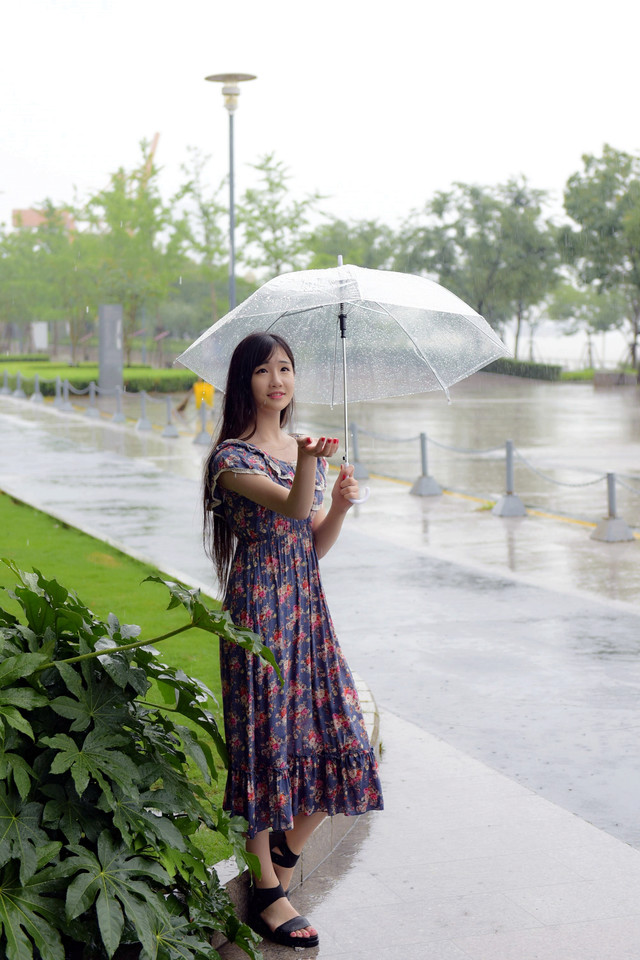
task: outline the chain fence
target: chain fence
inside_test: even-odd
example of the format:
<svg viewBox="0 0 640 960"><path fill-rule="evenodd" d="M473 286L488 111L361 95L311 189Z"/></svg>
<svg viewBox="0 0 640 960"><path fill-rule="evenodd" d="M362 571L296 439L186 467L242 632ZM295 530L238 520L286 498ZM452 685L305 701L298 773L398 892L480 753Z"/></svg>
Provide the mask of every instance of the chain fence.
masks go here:
<svg viewBox="0 0 640 960"><path fill-rule="evenodd" d="M129 393L120 387L104 388L92 381L86 388L75 388L68 379L54 378L45 380L36 375L31 379L18 373L12 377L4 370L0 394L32 402L43 402L44 398L40 389L41 384L55 384L54 406L62 412L83 412L85 416L109 418L115 424L134 423L137 431L158 430L163 438L171 439L190 434L194 444L210 445L213 426L213 392L208 399L196 389L179 398L168 395L155 396L145 391ZM442 494L442 487L429 473L428 454L429 446L456 456L474 459L490 458L494 464L504 456L505 492L492 509L498 516L524 516L527 510L515 491L514 472L515 460L523 468L550 485L578 490L607 482L607 514L603 522L622 530L623 535L613 539L634 539L634 533L617 514L616 487L620 487L633 497L640 497L640 488L633 483L640 482L640 477L605 472L587 480L572 482L551 476L535 465L516 448L510 439L497 446L482 448L461 447L441 442L423 432L404 437L376 432L351 422L350 431L356 476L362 480L369 475L360 455L360 437L395 446L419 443L421 472L411 488L411 493L418 496L432 496ZM70 396L87 399L87 405L79 409L70 402ZM115 410L105 409L104 402L99 407L98 402L115 399ZM24 388L32 382L33 389L29 398ZM612 539L606 535L597 539ZM9 384L13 378L15 386Z"/></svg>

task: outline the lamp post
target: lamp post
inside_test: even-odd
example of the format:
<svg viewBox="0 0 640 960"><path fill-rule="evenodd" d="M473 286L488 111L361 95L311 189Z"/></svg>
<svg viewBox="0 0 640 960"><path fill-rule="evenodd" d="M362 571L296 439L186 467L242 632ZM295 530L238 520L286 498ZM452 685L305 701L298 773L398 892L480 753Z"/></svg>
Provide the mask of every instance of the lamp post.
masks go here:
<svg viewBox="0 0 640 960"><path fill-rule="evenodd" d="M229 114L229 237L230 243L229 278L229 309L233 310L236 305L235 276L235 212L234 189L234 126L233 122L234 114L237 108L240 91L239 83L255 79L255 75L239 73L225 73L208 76L204 79L208 81L223 83L222 93L224 97L224 104Z"/></svg>

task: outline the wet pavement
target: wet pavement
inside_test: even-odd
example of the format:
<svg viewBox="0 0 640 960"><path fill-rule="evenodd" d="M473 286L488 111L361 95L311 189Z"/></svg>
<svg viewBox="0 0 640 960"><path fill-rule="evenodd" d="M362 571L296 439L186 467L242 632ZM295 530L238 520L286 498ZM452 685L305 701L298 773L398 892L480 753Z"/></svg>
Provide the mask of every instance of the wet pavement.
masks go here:
<svg viewBox="0 0 640 960"><path fill-rule="evenodd" d="M339 545L323 560L323 577L337 629L351 666L371 686L380 708L381 766L387 811L362 820L327 863L294 895L322 932L321 958L415 958L499 960L620 960L640 957L640 832L637 821L640 769L637 746L640 682L640 543L604 544L589 539L590 526L536 513L510 520L492 516L481 499L449 493L432 499L411 497L406 484L373 478L370 502L351 511ZM203 451L186 436L173 440L0 397L0 488L208 590L212 579L200 545L199 476ZM624 442L618 461L636 469ZM562 445L547 452L557 462L568 454Z"/></svg>

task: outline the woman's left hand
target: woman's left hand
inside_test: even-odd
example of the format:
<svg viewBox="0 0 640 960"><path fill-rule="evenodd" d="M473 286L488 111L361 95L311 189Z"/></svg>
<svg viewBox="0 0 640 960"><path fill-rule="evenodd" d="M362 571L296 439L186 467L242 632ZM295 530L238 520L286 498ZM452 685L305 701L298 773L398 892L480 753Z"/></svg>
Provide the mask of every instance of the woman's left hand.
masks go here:
<svg viewBox="0 0 640 960"><path fill-rule="evenodd" d="M358 482L353 475L354 469L353 465L347 465L341 464L340 471L332 490L332 502L338 509L345 510L349 509L352 505L351 501L359 499L359 486Z"/></svg>

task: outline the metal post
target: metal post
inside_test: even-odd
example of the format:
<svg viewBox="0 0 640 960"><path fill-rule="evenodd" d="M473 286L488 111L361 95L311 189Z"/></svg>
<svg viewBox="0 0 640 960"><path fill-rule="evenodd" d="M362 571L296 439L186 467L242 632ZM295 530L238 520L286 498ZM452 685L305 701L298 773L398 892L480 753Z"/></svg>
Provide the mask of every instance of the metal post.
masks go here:
<svg viewBox="0 0 640 960"><path fill-rule="evenodd" d="M608 519L616 519L616 482L614 473L607 473L607 487L608 509Z"/></svg>
<svg viewBox="0 0 640 960"><path fill-rule="evenodd" d="M352 442L354 477L359 480L364 479L368 479L369 475L365 465L360 462L359 451L358 428L357 423L353 422L349 425L349 432L351 436Z"/></svg>
<svg viewBox="0 0 640 960"><path fill-rule="evenodd" d="M514 494L514 469L513 446L513 440L506 440L506 494L509 496Z"/></svg>
<svg viewBox="0 0 640 960"><path fill-rule="evenodd" d="M503 517L520 517L526 515L526 509L520 498L514 492L514 445L512 440L506 440L506 494L497 501L492 511L492 514Z"/></svg>
<svg viewBox="0 0 640 960"><path fill-rule="evenodd" d="M136 430L143 431L147 431L152 429L152 425L150 421L147 417L146 408L146 404L147 396L146 391L142 390L140 394L141 408L141 414L136 424Z"/></svg>
<svg viewBox="0 0 640 960"><path fill-rule="evenodd" d="M40 389L39 380L39 375L35 373L34 378L34 391L31 397L31 402L38 403L43 403L44 399L43 395Z"/></svg>
<svg viewBox="0 0 640 960"><path fill-rule="evenodd" d="M96 405L96 385L94 381L91 381L89 385L89 405L86 411L86 416L94 418L98 418L100 415Z"/></svg>
<svg viewBox="0 0 640 960"><path fill-rule="evenodd" d="M170 396L167 396L166 400L167 422L161 434L162 437L171 438L176 438L180 435L172 420L172 409L171 405L172 401Z"/></svg>
<svg viewBox="0 0 640 960"><path fill-rule="evenodd" d="M202 401L199 409L200 421L200 430L195 437L193 441L194 444L209 445L211 441L211 436L206 428L207 412L207 407L204 401Z"/></svg>
<svg viewBox="0 0 640 960"><path fill-rule="evenodd" d="M73 412L73 407L69 399L69 382L66 378L63 383L63 401L61 409L66 412Z"/></svg>
<svg viewBox="0 0 640 960"><path fill-rule="evenodd" d="M116 392L116 411L112 419L112 423L121 423L126 422L126 417L122 410L122 394L123 392L121 387L117 385Z"/></svg>
<svg viewBox="0 0 640 960"><path fill-rule="evenodd" d="M53 407L60 408L62 405L62 385L60 376L56 376L55 385L55 398L53 402Z"/></svg>
<svg viewBox="0 0 640 960"><path fill-rule="evenodd" d="M0 390L0 394L5 395L10 395L12 391L8 383L8 372L5 368L3 376L3 385Z"/></svg>
<svg viewBox="0 0 640 960"><path fill-rule="evenodd" d="M235 218L234 195L234 114L231 110L229 113L229 204L230 226L230 252L229 275L229 310L235 309L236 303L235 270Z"/></svg>
<svg viewBox="0 0 640 960"><path fill-rule="evenodd" d="M26 395L22 387L21 379L22 381L21 373L17 371L16 378L17 378L16 387L12 395L15 398L21 399L25 399Z"/></svg>
<svg viewBox="0 0 640 960"><path fill-rule="evenodd" d="M442 489L435 479L429 476L428 471L427 444L427 434L423 432L420 435L421 463L421 476L416 480L411 489L410 493L417 496L428 496L441 495Z"/></svg>
<svg viewBox="0 0 640 960"><path fill-rule="evenodd" d="M607 542L615 542L630 541L635 539L633 532L626 522L621 518L617 518L616 499L616 478L615 473L607 473L607 502L608 516L601 521L591 535L591 539Z"/></svg>

